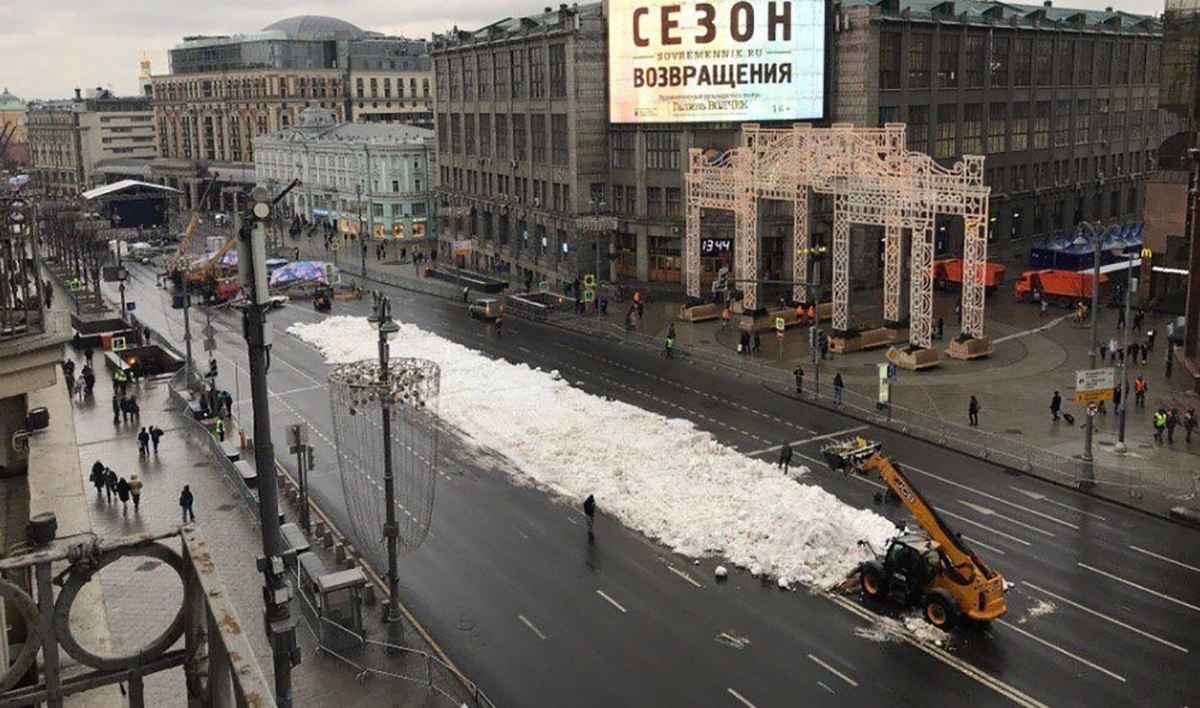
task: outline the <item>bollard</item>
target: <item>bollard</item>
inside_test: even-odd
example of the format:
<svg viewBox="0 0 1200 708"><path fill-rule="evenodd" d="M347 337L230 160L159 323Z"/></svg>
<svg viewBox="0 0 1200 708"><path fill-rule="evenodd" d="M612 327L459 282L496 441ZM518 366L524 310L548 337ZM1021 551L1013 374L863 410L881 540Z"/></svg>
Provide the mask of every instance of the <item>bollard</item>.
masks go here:
<svg viewBox="0 0 1200 708"><path fill-rule="evenodd" d="M313 527L313 531L314 535L318 537L322 537L327 532L326 523L322 520L319 519L314 522Z"/></svg>
<svg viewBox="0 0 1200 708"><path fill-rule="evenodd" d="M376 602L376 593L374 583L369 583L364 586L362 598L363 602L366 606L373 606Z"/></svg>
<svg viewBox="0 0 1200 708"><path fill-rule="evenodd" d="M341 563L345 562L348 557L347 550L348 546L342 543L334 543L334 557L336 562Z"/></svg>
<svg viewBox="0 0 1200 708"><path fill-rule="evenodd" d="M335 543L332 533L331 534L327 529L320 537L321 544L324 549L329 549L334 547Z"/></svg>
<svg viewBox="0 0 1200 708"><path fill-rule="evenodd" d="M356 563L356 553L354 547L349 544L345 544L344 548L345 550L345 561L347 565L353 567Z"/></svg>

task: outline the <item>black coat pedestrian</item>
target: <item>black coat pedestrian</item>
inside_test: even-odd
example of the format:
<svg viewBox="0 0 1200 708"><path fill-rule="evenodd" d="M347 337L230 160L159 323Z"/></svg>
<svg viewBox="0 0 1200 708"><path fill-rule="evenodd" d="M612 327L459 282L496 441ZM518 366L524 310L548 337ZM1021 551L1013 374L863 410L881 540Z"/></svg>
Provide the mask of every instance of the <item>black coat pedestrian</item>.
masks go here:
<svg viewBox="0 0 1200 708"><path fill-rule="evenodd" d="M165 432L162 429L152 425L149 432L153 447L156 452L159 446L160 441Z"/></svg>
<svg viewBox="0 0 1200 708"><path fill-rule="evenodd" d="M593 495L589 494L583 503L583 509L586 516L590 519L594 517L596 509L596 503Z"/></svg>
<svg viewBox="0 0 1200 708"><path fill-rule="evenodd" d="M119 500L126 503L129 500L130 492L130 487L128 481L123 477L117 482L116 489Z"/></svg>
<svg viewBox="0 0 1200 708"><path fill-rule="evenodd" d="M97 460L92 467L89 479L95 487L98 493L102 491L106 483L105 468L102 462Z"/></svg>
<svg viewBox="0 0 1200 708"><path fill-rule="evenodd" d="M1051 412L1052 412L1057 420L1058 415L1061 410L1062 400L1061 395L1056 391L1055 391L1051 400L1050 407Z"/></svg>

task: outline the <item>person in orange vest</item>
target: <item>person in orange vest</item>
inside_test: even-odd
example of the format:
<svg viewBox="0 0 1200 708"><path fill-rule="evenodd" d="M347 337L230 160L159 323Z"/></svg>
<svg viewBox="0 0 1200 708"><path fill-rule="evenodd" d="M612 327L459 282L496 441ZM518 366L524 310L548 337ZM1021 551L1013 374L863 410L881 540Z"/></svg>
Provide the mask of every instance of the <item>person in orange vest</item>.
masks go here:
<svg viewBox="0 0 1200 708"><path fill-rule="evenodd" d="M808 317L811 325L815 325L817 322L817 314L815 306L816 305L810 304L808 310Z"/></svg>
<svg viewBox="0 0 1200 708"><path fill-rule="evenodd" d="M722 331L727 331L730 329L731 319L731 311L727 305L723 310L721 314L722 327Z"/></svg>
<svg viewBox="0 0 1200 708"><path fill-rule="evenodd" d="M1145 408L1145 397L1148 386L1143 374L1139 374L1134 381L1135 397L1135 406L1138 408Z"/></svg>
<svg viewBox="0 0 1200 708"><path fill-rule="evenodd" d="M796 306L796 311L799 324L802 328L806 323L806 312L802 303Z"/></svg>

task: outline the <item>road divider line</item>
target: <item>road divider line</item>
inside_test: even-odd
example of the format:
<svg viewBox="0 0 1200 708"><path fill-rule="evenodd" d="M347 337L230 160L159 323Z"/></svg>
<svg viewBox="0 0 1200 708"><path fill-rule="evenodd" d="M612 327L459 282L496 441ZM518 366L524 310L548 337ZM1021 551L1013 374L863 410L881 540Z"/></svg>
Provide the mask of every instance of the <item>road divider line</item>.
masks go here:
<svg viewBox="0 0 1200 708"><path fill-rule="evenodd" d="M701 588L704 586L689 575L689 574L678 569L671 565L667 565L667 569L672 573L683 579L697 588Z"/></svg>
<svg viewBox="0 0 1200 708"><path fill-rule="evenodd" d="M1184 653L1189 653L1189 649L1164 639L1114 618L1082 605L1074 601L1048 590L1027 581L1022 581L1023 585L1075 608L1128 630L1134 633Z"/></svg>
<svg viewBox="0 0 1200 708"><path fill-rule="evenodd" d="M844 430L799 440L788 443L790 446L795 447L835 437L846 435L863 430L870 426L862 425ZM755 457L763 454L780 451L783 447L783 443L758 450L745 453L748 456Z"/></svg>
<svg viewBox="0 0 1200 708"><path fill-rule="evenodd" d="M1083 510L1068 504L1051 499L1048 495L1014 486L1009 485L1009 488L1019 493L1032 499L1040 501L1084 515L1089 516L1101 521L1107 521L1106 517L1100 515L1095 513Z"/></svg>
<svg viewBox="0 0 1200 708"><path fill-rule="evenodd" d="M1001 555L1006 555L1006 552L996 547L987 544L972 537L964 535L963 533L962 538L973 545L981 547L991 552Z"/></svg>
<svg viewBox="0 0 1200 708"><path fill-rule="evenodd" d="M1135 551L1166 562L1200 573L1200 567L1193 566L1182 562L1153 552L1136 546L1131 545L1128 547Z"/></svg>
<svg viewBox="0 0 1200 708"><path fill-rule="evenodd" d="M945 510L939 510L940 514L983 529L997 535L1025 546L1031 546L1030 542L1007 533L997 530L964 516Z"/></svg>
<svg viewBox="0 0 1200 708"><path fill-rule="evenodd" d="M627 613L627 609L619 603L600 589L597 589L597 594L599 595L622 613Z"/></svg>
<svg viewBox="0 0 1200 708"><path fill-rule="evenodd" d="M1033 698L1016 688L1000 680L960 658L932 644L917 639L909 634L901 633L900 637L903 641L974 680L1023 708L1049 708L1046 704ZM879 616L845 597L834 594L824 595L836 604L872 624L879 622Z"/></svg>
<svg viewBox="0 0 1200 708"><path fill-rule="evenodd" d="M1190 609L1200 613L1200 607L1186 602L1161 592L1149 588L1081 562L1077 562L1078 566L1103 576L1140 590L1146 593Z"/></svg>
<svg viewBox="0 0 1200 708"><path fill-rule="evenodd" d="M1079 530L1079 526L1045 513L969 486L907 464L906 467L919 473L955 487L1022 511L1074 530Z"/></svg>
<svg viewBox="0 0 1200 708"><path fill-rule="evenodd" d="M753 703L732 688L727 688L727 692L735 699L748 708L757 708Z"/></svg>
<svg viewBox="0 0 1200 708"><path fill-rule="evenodd" d="M518 616L519 620L525 624L537 637L543 641L547 639L546 635L528 619L524 615L520 614Z"/></svg>
<svg viewBox="0 0 1200 708"><path fill-rule="evenodd" d="M998 512L991 508L969 502L959 499L960 503L985 516L993 516L1030 530L1051 537L1055 537L1054 533L1026 523L1006 515Z"/></svg>
<svg viewBox="0 0 1200 708"><path fill-rule="evenodd" d="M820 666L841 679L851 686L853 687L857 687L858 683L842 672L830 665L813 654L807 654L808 658Z"/></svg>
<svg viewBox="0 0 1200 708"><path fill-rule="evenodd" d="M1107 675L1123 683L1128 682L1124 677L1100 666L1084 658L1020 628L1005 620L997 618L996 622L1033 640L1099 672Z"/></svg>
<svg viewBox="0 0 1200 708"><path fill-rule="evenodd" d="M836 694L836 692L829 686L822 681L817 680L817 684L829 693L832 694Z"/></svg>

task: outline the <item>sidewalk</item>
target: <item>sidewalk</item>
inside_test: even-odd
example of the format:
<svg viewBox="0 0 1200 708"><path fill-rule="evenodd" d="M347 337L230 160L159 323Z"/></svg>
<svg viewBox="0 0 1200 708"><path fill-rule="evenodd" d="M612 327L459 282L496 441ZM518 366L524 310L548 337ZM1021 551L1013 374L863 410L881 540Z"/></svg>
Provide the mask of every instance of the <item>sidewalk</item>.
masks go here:
<svg viewBox="0 0 1200 708"><path fill-rule="evenodd" d="M196 522L215 553L222 577L244 623L257 658L270 681L273 673L271 652L261 625L262 608L261 577L254 564L262 546L255 513L245 504L193 425L171 408L167 379L149 380L130 386L130 394L138 396L142 421L114 424L110 406L111 384L107 375L99 371L94 398L73 405L79 451L76 472L82 480L86 510L96 534L115 535L161 530L180 523L179 491L188 483L195 497ZM171 620L182 599L182 585L170 569L154 560L114 562L98 575L114 646L129 646L159 633ZM302 620L297 631L303 661L292 673L295 705L390 706L436 706L450 704L413 681L381 680L360 683L357 670L329 655L317 651L313 631ZM87 478L95 460L100 460L123 478L137 473L144 483L140 511L95 493ZM146 701L162 708L188 705L181 668L146 678ZM165 430L159 451L143 458L138 455L136 436L141 427L154 424ZM375 608L365 608L369 636L382 637ZM301 613L301 600L293 600L293 614Z"/></svg>
<svg viewBox="0 0 1200 708"><path fill-rule="evenodd" d="M1004 287L987 300L986 332L996 349L986 360L958 361L943 354L939 367L923 372L901 371L890 392L894 411L899 418L906 408L936 423L936 438L945 439L960 431L987 440L986 445L959 446L972 454L1007 448L1032 450L1013 466L1037 473L1040 466L1052 469L1046 478L1073 484L1084 446L1083 407L1073 402L1075 370L1088 368L1088 327L1072 325L1069 311L1054 308L1042 319L1036 306L1015 301ZM1200 435L1188 445L1181 425L1172 444L1156 444L1150 420L1156 407L1177 408L1180 414L1200 404L1181 371L1172 380L1165 377L1166 318L1148 313L1142 331L1130 333L1131 341L1146 341L1146 332L1152 328L1159 336L1146 362L1129 365L1129 380L1143 373L1148 383L1146 409L1128 409L1126 431L1127 455L1114 453L1119 420L1112 408L1097 417L1093 453L1096 465L1113 471L1103 495L1163 514L1178 505L1195 505L1200 481L1196 475ZM677 321L679 302L656 297L648 302L636 333L624 332L625 303L610 303L607 318L558 313L552 322L586 334L606 336L651 349L660 349L668 326L674 322L679 353L737 372L775 382L781 389L792 390L792 372L798 365L806 369L805 387L810 393L815 382L813 361L805 330L787 329L781 349L772 333L763 333L761 351L753 356L738 356L736 332L722 332L719 321L691 323ZM886 348L834 357L820 364L823 393L830 396L833 377L841 372L848 396L862 401L871 416L878 391L878 364L885 362ZM366 273L371 280L454 299L460 295L452 285L417 276L410 263L377 260L369 251ZM881 294L876 291L852 292L852 320L866 328L881 320ZM959 332L954 311L958 293L935 293L934 316L945 320L945 336L934 345L944 349ZM1117 309L1102 307L1097 331L1102 342L1117 335ZM299 247L303 257L332 260L319 239L302 238L286 245ZM1063 396L1063 410L1076 418L1075 426L1053 421L1048 407L1055 389ZM352 241L339 258L344 273L353 276L360 272L360 257ZM966 428L969 396L976 395L982 406L979 429ZM908 429L909 434L927 438L920 430ZM1097 367L1111 366L1111 361L1098 361Z"/></svg>

